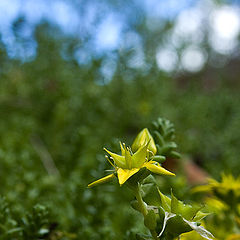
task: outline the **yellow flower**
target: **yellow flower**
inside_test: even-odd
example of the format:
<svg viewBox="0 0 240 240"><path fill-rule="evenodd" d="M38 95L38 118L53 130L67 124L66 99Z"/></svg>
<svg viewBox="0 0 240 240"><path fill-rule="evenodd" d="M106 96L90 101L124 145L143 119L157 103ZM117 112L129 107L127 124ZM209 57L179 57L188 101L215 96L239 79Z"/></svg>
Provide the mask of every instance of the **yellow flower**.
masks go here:
<svg viewBox="0 0 240 240"><path fill-rule="evenodd" d="M92 183L88 185L88 187L92 187L101 183L103 183L111 180L116 174L120 185L124 184L130 177L137 173L140 169L145 168L156 174L175 176L176 175L172 173L160 166L158 162L150 160L148 160L147 155L148 157L149 147L150 141L149 141L143 145L133 154L130 148L126 147L125 144L120 143L121 151L121 155L116 154L111 152L106 149L104 149L110 156L110 158L106 157L110 163L115 169L115 174L113 173Z"/></svg>
<svg viewBox="0 0 240 240"><path fill-rule="evenodd" d="M220 213L220 212L227 211L229 208L225 203L218 199L213 197L207 197L205 200L205 202L209 210L210 208L211 212Z"/></svg>
<svg viewBox="0 0 240 240"><path fill-rule="evenodd" d="M212 193L216 192L222 195L226 195L230 192L233 192L236 197L240 197L240 175L238 178L234 178L233 176L229 174L229 175L222 174L222 180L223 181L219 182L213 179L208 179L208 184L206 185L196 186L198 187L193 188L192 192L207 192Z"/></svg>
<svg viewBox="0 0 240 240"><path fill-rule="evenodd" d="M240 238L240 234L232 234L228 236L226 240L239 240Z"/></svg>

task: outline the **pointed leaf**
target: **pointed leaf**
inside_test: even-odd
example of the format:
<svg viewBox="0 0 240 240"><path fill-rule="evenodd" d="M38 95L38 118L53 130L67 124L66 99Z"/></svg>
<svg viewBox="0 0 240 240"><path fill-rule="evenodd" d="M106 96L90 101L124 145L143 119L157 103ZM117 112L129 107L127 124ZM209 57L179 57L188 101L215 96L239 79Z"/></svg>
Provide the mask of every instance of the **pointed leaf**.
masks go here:
<svg viewBox="0 0 240 240"><path fill-rule="evenodd" d="M170 212L171 212L171 199L165 195L161 193L159 189L158 188L158 192L159 194L161 199L162 207L165 211Z"/></svg>
<svg viewBox="0 0 240 240"><path fill-rule="evenodd" d="M165 210L161 207L158 208L159 222L162 224L164 222L165 214Z"/></svg>
<svg viewBox="0 0 240 240"><path fill-rule="evenodd" d="M204 218L210 214L211 213L206 213L199 211L199 213L198 211L193 219L193 221L198 222L202 220Z"/></svg>
<svg viewBox="0 0 240 240"><path fill-rule="evenodd" d="M169 154L169 157L177 159L181 158L181 154L175 151L171 151Z"/></svg>
<svg viewBox="0 0 240 240"><path fill-rule="evenodd" d="M167 223L165 231L168 233L170 233L173 237L177 237L181 234L187 232L192 231L192 228L185 222L183 217L179 215L175 215L175 216L168 220Z"/></svg>
<svg viewBox="0 0 240 240"><path fill-rule="evenodd" d="M202 226L198 226L195 222L188 221L184 219L185 222L194 230L200 235L204 238L208 239L209 240L215 239L214 238L214 236L208 231L203 227Z"/></svg>
<svg viewBox="0 0 240 240"><path fill-rule="evenodd" d="M165 212L164 221L162 227L162 229L158 236L159 237L161 237L165 230L166 226L168 220L176 216L177 215L167 212Z"/></svg>
<svg viewBox="0 0 240 240"><path fill-rule="evenodd" d="M137 200L132 200L134 201L130 201L132 202L130 203L133 209L137 210L137 211L141 212L141 207L140 209L139 204Z"/></svg>
<svg viewBox="0 0 240 240"><path fill-rule="evenodd" d="M186 205L182 202L180 202L179 205L180 212L183 217L188 220L191 220L192 221L196 215L200 210L201 209L204 207L200 206L196 206Z"/></svg>
<svg viewBox="0 0 240 240"><path fill-rule="evenodd" d="M156 134L157 141L160 146L163 146L164 144L164 140L160 133L158 131L154 131L155 136Z"/></svg>
<svg viewBox="0 0 240 240"><path fill-rule="evenodd" d="M152 210L148 211L148 212L144 219L144 224L147 228L151 230L155 229L157 225L156 220L156 213L155 215L154 210Z"/></svg>
<svg viewBox="0 0 240 240"><path fill-rule="evenodd" d="M163 163L166 159L166 157L164 156L159 155L155 155L153 158L153 160L159 162L159 163Z"/></svg>
<svg viewBox="0 0 240 240"><path fill-rule="evenodd" d="M156 179L151 175L147 176L143 181L143 185L146 184L152 184L156 185Z"/></svg>
<svg viewBox="0 0 240 240"><path fill-rule="evenodd" d="M176 214L180 214L179 211L179 201L173 194L172 190L171 189L171 212Z"/></svg>

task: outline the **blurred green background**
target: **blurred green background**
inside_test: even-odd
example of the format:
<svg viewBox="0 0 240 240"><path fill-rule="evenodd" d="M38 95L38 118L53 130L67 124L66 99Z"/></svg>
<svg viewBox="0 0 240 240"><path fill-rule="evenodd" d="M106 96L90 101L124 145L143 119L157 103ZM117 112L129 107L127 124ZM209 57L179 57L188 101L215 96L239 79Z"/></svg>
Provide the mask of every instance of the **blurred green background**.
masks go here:
<svg viewBox="0 0 240 240"><path fill-rule="evenodd" d="M49 207L59 231L76 234L76 239L131 239L129 230L141 227L138 214L127 207L126 202L133 197L124 187L120 188L116 183L88 190L86 185L95 179L104 175L104 170L110 167L104 158L103 146L118 152L118 143L119 139L130 145L135 136L142 128L151 126L151 122L160 116L168 119L176 125L176 141L183 156L182 161L189 158L214 177L218 178L223 171L239 175L240 163L240 97L239 38L240 26L239 1L184 1L130 0L122 2L118 1L59 1L3 0L0 4L0 184L0 194L5 197L16 223L21 224L22 218L37 202ZM70 239L74 236L67 234L57 239Z"/></svg>

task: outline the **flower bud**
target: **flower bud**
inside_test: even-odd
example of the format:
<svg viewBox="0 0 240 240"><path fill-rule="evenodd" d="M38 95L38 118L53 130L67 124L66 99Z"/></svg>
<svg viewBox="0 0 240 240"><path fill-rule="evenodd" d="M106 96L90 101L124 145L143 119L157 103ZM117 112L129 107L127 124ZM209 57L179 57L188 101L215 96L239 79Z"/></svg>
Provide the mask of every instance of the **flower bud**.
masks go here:
<svg viewBox="0 0 240 240"><path fill-rule="evenodd" d="M144 128L137 136L134 141L132 145L132 148L133 152L136 152L140 147L145 145L145 144L149 143L148 146L148 150L152 151L154 154L155 155L157 151L157 149L154 140L152 136L148 130L147 128Z"/></svg>

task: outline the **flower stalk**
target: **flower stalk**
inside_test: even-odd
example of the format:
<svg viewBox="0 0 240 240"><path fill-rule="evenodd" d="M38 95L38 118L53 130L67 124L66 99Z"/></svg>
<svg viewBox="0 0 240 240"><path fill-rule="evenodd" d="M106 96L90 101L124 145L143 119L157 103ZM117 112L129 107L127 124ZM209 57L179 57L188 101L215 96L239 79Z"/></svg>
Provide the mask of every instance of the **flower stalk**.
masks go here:
<svg viewBox="0 0 240 240"><path fill-rule="evenodd" d="M145 202L143 200L141 194L141 187L140 183L138 183L135 189L134 193L136 198L138 202L138 208L139 210L142 214L144 218L144 223L148 214L147 206ZM154 229L150 229L149 227L149 230L153 238L153 239L157 240L158 239L157 234L157 233Z"/></svg>
<svg viewBox="0 0 240 240"><path fill-rule="evenodd" d="M136 200L137 198L139 208L144 217L146 217L146 216L148 212L146 205L143 200L141 194L140 185L139 182L137 186L136 187L135 194Z"/></svg>

